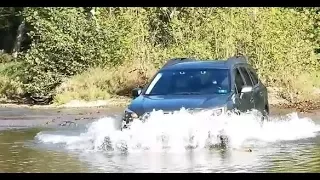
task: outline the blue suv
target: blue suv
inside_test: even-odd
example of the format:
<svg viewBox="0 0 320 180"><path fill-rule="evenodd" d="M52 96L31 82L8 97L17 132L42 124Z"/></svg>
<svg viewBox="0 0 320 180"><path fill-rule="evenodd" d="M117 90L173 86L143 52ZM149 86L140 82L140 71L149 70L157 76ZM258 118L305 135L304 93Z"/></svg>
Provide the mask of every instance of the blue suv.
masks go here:
<svg viewBox="0 0 320 180"><path fill-rule="evenodd" d="M170 60L159 70L151 80L152 81L143 88L134 88L132 92L133 99L131 103L125 110L121 125L121 129L130 127L131 122L135 119L145 120L153 110L161 110L165 113L169 113L174 111L178 111L182 108L192 111L199 110L211 110L214 114L219 115L231 111L240 113L249 111L253 109L258 110L264 118L269 114L268 93L266 88L259 79L255 71L247 62L247 58L243 56L237 56L224 60L199 60L187 58L178 58Z"/></svg>

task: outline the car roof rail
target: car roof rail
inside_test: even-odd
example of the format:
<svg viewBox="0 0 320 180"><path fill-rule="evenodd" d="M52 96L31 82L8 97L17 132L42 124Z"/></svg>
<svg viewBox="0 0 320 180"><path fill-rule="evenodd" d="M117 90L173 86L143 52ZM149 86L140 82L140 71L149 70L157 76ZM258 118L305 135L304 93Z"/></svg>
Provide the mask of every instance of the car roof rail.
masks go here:
<svg viewBox="0 0 320 180"><path fill-rule="evenodd" d="M231 64L239 64L241 63L248 64L248 58L246 56L242 55L237 55L232 57L231 57L227 59L226 63Z"/></svg>
<svg viewBox="0 0 320 180"><path fill-rule="evenodd" d="M189 58L174 58L169 60L163 65L163 67L167 67L170 66L184 62L191 62L196 60Z"/></svg>

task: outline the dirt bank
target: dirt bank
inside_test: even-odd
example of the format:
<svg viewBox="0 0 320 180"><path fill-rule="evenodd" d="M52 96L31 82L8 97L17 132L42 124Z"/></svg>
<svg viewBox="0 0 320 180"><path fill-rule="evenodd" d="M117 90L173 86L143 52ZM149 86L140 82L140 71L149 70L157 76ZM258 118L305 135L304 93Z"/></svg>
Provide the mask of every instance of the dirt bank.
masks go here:
<svg viewBox="0 0 320 180"><path fill-rule="evenodd" d="M55 104L45 105L32 105L28 104L8 103L0 103L0 107L4 108L8 107L21 108L42 109L52 109L71 108L87 108L94 107L92 108L103 107L124 107L130 103L131 99L128 97L124 97L122 98L117 98L105 100L90 101L78 100L73 100L65 104L59 105Z"/></svg>
<svg viewBox="0 0 320 180"><path fill-rule="evenodd" d="M118 107L108 107L74 108L64 108L56 109L52 108L42 109L33 108L17 107L0 107L0 129L17 128L40 127L66 127L75 126L88 123L94 120L108 116L115 117L119 117L124 108Z"/></svg>
<svg viewBox="0 0 320 180"><path fill-rule="evenodd" d="M107 107L114 106L123 107L127 106L130 102L132 98L126 97L122 97L120 98L116 98L105 100L90 101L78 100L73 100L65 104L59 105L54 104L48 105L29 105L25 104L7 103L0 103L0 107L13 107L34 108L38 109L59 108L68 108L89 107ZM273 88L268 88L269 96L269 104L274 106L277 105L285 104L289 104L290 103L286 100L278 96L278 94L277 89Z"/></svg>
<svg viewBox="0 0 320 180"><path fill-rule="evenodd" d="M130 103L132 99L128 97L122 97L118 98L104 100L91 101L77 100L73 100L65 104L59 105L54 104L48 105L29 105L25 104L5 103L0 104L0 108L19 108L42 109L66 109L83 108L81 109L90 108L94 109L99 108L112 108L116 107L123 108ZM309 112L317 110L320 110L320 102L315 102L307 101L296 103L291 103L279 95L279 89L275 88L268 88L269 102L271 108L276 109L285 109L301 112ZM317 91L320 96L320 92Z"/></svg>
<svg viewBox="0 0 320 180"><path fill-rule="evenodd" d="M133 100L128 97L123 97L114 99L93 101L88 102L79 100L73 100L66 104L60 105L33 105L6 103L8 104L0 104L0 120L9 119L15 119L14 116L20 113L19 118L25 119L21 113L26 113L27 119L34 118L34 114L43 114L42 118L47 120L53 117L65 116L63 113L71 114L74 119L80 118L85 119L91 118L100 117L100 115L107 115L111 113L109 111L122 112L123 108L129 104ZM295 111L300 112L303 114L310 113L312 114L320 110L320 103L312 102L302 102L293 104L284 99L280 97L277 88L268 88L269 100L271 111L275 110L275 112L291 112ZM88 118L87 116L83 117L80 115L89 113ZM5 115L4 111L10 113ZM44 116L49 115L47 118ZM79 114L81 117L78 117Z"/></svg>

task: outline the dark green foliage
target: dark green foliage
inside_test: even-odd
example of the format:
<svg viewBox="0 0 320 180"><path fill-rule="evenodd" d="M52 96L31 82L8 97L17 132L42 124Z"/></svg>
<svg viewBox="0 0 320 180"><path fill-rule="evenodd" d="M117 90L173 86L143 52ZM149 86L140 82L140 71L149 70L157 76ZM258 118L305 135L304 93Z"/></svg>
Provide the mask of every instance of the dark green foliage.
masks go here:
<svg viewBox="0 0 320 180"><path fill-rule="evenodd" d="M26 8L24 12L26 19L35 29L29 33L33 40L30 50L25 54L21 54L19 59L25 63L23 81L27 92L36 97L49 96L54 95L54 88L61 83L64 78L72 76L82 72L88 68L93 66L104 65L115 65L119 63L125 54L118 53L117 50L121 48L121 43L115 35L107 29L99 28L94 20L89 19L87 14L83 8Z"/></svg>

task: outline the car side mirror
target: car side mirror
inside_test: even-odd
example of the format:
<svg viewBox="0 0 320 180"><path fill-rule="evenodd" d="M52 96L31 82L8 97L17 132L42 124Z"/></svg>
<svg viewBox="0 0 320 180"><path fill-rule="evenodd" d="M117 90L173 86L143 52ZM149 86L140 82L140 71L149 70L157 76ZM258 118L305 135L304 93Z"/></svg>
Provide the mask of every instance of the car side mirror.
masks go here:
<svg viewBox="0 0 320 180"><path fill-rule="evenodd" d="M132 94L133 98L135 98L139 96L141 94L142 90L141 88L135 88L132 90Z"/></svg>
<svg viewBox="0 0 320 180"><path fill-rule="evenodd" d="M241 90L241 93L240 98L242 98L243 94L248 93L253 91L253 87L251 86L243 86Z"/></svg>

